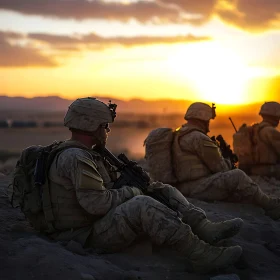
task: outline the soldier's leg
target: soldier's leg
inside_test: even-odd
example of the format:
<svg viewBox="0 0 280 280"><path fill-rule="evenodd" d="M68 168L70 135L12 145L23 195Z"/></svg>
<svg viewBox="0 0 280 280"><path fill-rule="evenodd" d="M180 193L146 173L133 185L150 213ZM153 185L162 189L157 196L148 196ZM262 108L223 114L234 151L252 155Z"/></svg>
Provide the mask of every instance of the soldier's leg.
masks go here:
<svg viewBox="0 0 280 280"><path fill-rule="evenodd" d="M153 197L153 194L159 194L163 196L169 203L172 207L174 209L179 212L185 217L184 222L187 222L188 224L192 224L195 222L199 222L206 218L206 213L200 208L196 207L192 204L175 188L168 184L164 184L160 182L154 182L149 186L148 190L148 194L151 194Z"/></svg>
<svg viewBox="0 0 280 280"><path fill-rule="evenodd" d="M149 187L149 191L156 194L159 193L165 197L169 202L172 207L182 214L182 218L183 222L191 226L193 232L199 236L199 238L203 240L208 243L213 244L223 239L229 238L237 234L240 230L243 225L243 220L239 218L223 221L224 222L213 223L207 219L205 212L200 208L196 207L192 204L175 188L170 185L159 182L155 182Z"/></svg>
<svg viewBox="0 0 280 280"><path fill-rule="evenodd" d="M276 220L280 219L280 199L271 197L265 194L255 182L241 170L231 170L233 171L228 171L235 175L230 176L236 180L233 180L228 177L226 179L226 184L230 185L232 192L232 196L229 197L229 201L235 201L246 202L254 204L261 207L265 210L265 214L272 218L272 219Z"/></svg>
<svg viewBox="0 0 280 280"><path fill-rule="evenodd" d="M104 252L112 252L120 250L128 246L140 235L144 234L148 236L154 244L171 246L185 256L195 271L205 272L230 265L237 261L242 252L241 247L237 246L227 248L221 247L214 247L200 240L192 233L191 228L177 217L177 213L150 197L146 196L137 196L132 199L120 205L94 224L92 232L88 239L87 244L89 246L100 249Z"/></svg>
<svg viewBox="0 0 280 280"><path fill-rule="evenodd" d="M242 171L238 169L216 174L210 177L205 179L201 182L203 191L199 192L196 190L190 190L190 197L207 201L212 201L216 200L219 201L240 202L251 203L257 205L261 207L265 210L267 215L274 219L280 219L280 204L279 199L270 197L266 195L254 181Z"/></svg>
<svg viewBox="0 0 280 280"><path fill-rule="evenodd" d="M91 236L88 241L90 246L95 247L108 252L120 250L128 246L140 236L144 234L150 236L152 242L158 245L164 244L173 237L177 231L178 240L192 230L187 226L183 231L179 230L183 222L178 217L176 212L175 212L148 196L136 196L112 210L104 217L94 223L93 231Z"/></svg>
<svg viewBox="0 0 280 280"><path fill-rule="evenodd" d="M203 179L188 183L186 185L188 188L190 197L206 201L221 201L244 202L253 202L254 195L255 195L259 187L255 182L242 171L238 169L234 169L226 172L217 173L213 175ZM199 186L195 187L196 183Z"/></svg>

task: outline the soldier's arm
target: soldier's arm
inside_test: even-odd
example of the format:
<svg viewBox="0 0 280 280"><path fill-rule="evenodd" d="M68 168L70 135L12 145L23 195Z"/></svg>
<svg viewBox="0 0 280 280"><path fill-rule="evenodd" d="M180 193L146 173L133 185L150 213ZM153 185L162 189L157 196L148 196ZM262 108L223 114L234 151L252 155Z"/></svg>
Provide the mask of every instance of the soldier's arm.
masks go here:
<svg viewBox="0 0 280 280"><path fill-rule="evenodd" d="M260 131L260 135L264 142L271 146L273 149L278 155L280 158L280 132L274 128L272 127L266 127Z"/></svg>
<svg viewBox="0 0 280 280"><path fill-rule="evenodd" d="M195 131L190 134L182 137L180 144L183 149L191 149L190 151L198 156L203 163L207 166L212 173L222 172L230 170L229 164L227 164L226 160L222 156L219 147L206 135L200 132Z"/></svg>
<svg viewBox="0 0 280 280"><path fill-rule="evenodd" d="M70 150L63 152L59 159L62 166L59 171L61 176L64 176L69 178L75 187L76 195L80 205L89 213L93 215L105 215L110 210L137 195L142 194L140 190L126 186L119 189L112 189L108 190L104 187L102 178L97 169L95 163L91 157L91 155L85 151L78 149L74 149L77 150L70 155ZM65 163L63 167L62 161Z"/></svg>

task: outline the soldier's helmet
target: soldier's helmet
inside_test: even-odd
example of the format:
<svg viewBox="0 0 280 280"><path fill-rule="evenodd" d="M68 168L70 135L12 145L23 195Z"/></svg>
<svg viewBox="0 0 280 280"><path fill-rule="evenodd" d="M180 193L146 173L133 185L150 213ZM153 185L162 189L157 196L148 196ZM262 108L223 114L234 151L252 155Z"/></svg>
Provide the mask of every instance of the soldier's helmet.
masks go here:
<svg viewBox="0 0 280 280"><path fill-rule="evenodd" d="M216 116L214 103L211 108L208 104L207 104L200 102L194 102L196 103L192 103L187 110L184 119L186 120L193 119L197 119L205 121L209 121L210 119L214 119Z"/></svg>
<svg viewBox="0 0 280 280"><path fill-rule="evenodd" d="M280 119L280 104L277 102L265 102L261 107L259 114L262 115L266 115L276 117Z"/></svg>
<svg viewBox="0 0 280 280"><path fill-rule="evenodd" d="M86 98L80 98L76 100L70 105L66 114L64 118L64 126L71 128L89 132L93 132L97 130L97 129L101 124L112 123L116 115L115 109L117 105L109 103L108 105L95 98L88 97Z"/></svg>

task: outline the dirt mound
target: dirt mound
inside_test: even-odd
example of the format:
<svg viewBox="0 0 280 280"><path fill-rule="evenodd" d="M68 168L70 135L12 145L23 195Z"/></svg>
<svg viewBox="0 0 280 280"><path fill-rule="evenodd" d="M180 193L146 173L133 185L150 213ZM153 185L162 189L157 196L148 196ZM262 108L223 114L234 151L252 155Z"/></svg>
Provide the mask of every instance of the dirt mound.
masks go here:
<svg viewBox="0 0 280 280"><path fill-rule="evenodd" d="M78 244L74 242L64 243L56 243L37 233L31 228L20 211L11 207L7 197L7 187L11 178L7 176L0 176L0 218L1 222L0 235L0 263L1 279L11 280L50 279L59 280L63 279L72 280L84 279L107 280L131 280L135 279L156 280L167 279L171 280L187 279L191 280L202 279L208 279L216 275L201 275L189 273L186 270L184 259L168 249L156 248L146 241L131 247L122 253L98 255L94 250L85 250ZM260 208L242 204L220 203L208 203L191 199L192 203L204 209L211 220L217 221L236 217L240 217L244 219L245 224L240 233L235 238L221 242L217 245L226 245L239 244L243 247L244 252L239 262L235 266L216 274L236 274L242 279L268 279L273 280L280 279L280 222L276 222L265 216ZM261 178L253 178L259 182L264 190L273 194L279 194L280 182L275 181L271 182Z"/></svg>

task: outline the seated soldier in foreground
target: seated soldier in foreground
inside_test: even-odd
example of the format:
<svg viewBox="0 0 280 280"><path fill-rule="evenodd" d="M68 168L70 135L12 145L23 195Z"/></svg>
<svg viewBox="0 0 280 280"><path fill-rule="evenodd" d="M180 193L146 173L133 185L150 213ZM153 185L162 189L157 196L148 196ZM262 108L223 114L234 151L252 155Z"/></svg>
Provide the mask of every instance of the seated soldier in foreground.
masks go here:
<svg viewBox="0 0 280 280"><path fill-rule="evenodd" d="M280 104L276 102L267 102L262 105L259 113L262 117L262 121L251 126L243 125L233 136L233 144L234 150L239 159L239 168L250 175L256 175L274 177L280 180L280 132L275 128L278 126L280 118Z"/></svg>
<svg viewBox="0 0 280 280"><path fill-rule="evenodd" d="M176 250L185 257L193 271L206 272L233 264L238 260L243 250L240 246L224 247L216 247L211 245L222 239L231 237L239 231L243 223L241 219L234 219L218 223L213 223L208 220L204 211L189 203L176 188L157 182L150 185L143 194L138 188L125 185L118 189L113 188L115 176L111 166L97 150L104 149L110 128L108 124L113 122L115 117L115 109L94 98L81 98L73 102L70 106L64 120L64 125L71 130L72 138L59 145L68 145L68 148L57 154L52 163L48 174L51 206L54 218L51 226L49 236L58 241L66 241L73 240L85 247L93 247L102 252L116 252L130 245L140 236L144 234L156 245L166 245ZM150 196L155 192L161 192L168 200L171 206L181 214L182 218L178 218L178 213L172 210Z"/></svg>
<svg viewBox="0 0 280 280"><path fill-rule="evenodd" d="M174 132L172 142L170 137L165 137L171 143L169 147L170 151L170 170L170 181L162 179L162 183L170 183L172 178L172 185L176 187L184 196L198 199L206 201L222 201L251 203L261 207L265 210L266 215L276 220L280 218L280 202L278 198L272 198L265 194L256 183L241 170L232 168L231 162L223 157L217 143L208 136L210 120L216 118L215 107L211 107L204 103L197 102L190 105L185 115L187 122ZM158 167L164 165L156 162L156 152L147 152L160 143L153 142L153 133L155 136L158 130L154 130L149 135L145 141L146 148L146 159L148 160L151 176L156 180L167 177L168 172L158 172ZM163 142L163 135L159 141Z"/></svg>

